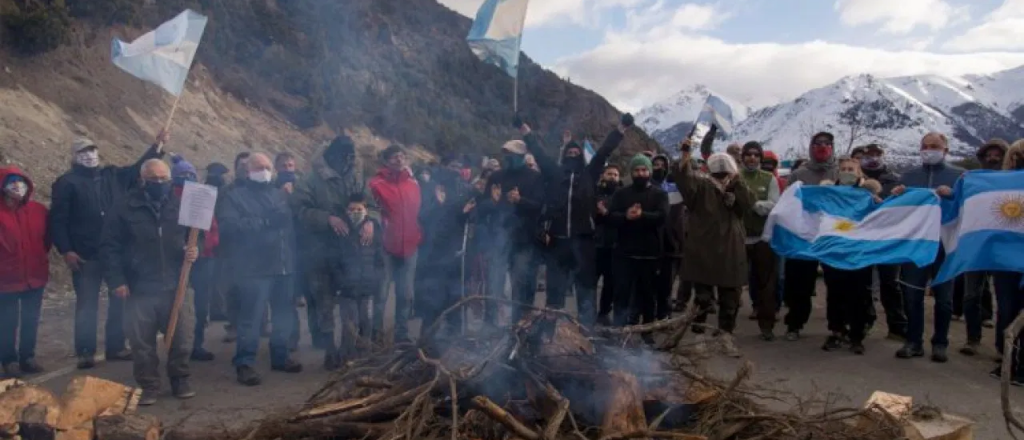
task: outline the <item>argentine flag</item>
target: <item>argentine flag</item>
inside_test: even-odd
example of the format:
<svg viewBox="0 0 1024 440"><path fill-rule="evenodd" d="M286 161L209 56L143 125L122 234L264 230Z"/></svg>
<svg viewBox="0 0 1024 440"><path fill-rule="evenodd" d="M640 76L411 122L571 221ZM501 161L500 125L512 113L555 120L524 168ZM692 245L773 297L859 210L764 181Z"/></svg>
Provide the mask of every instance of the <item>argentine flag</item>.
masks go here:
<svg viewBox="0 0 1024 440"><path fill-rule="evenodd" d="M584 144L583 147L585 161L588 165L596 154L595 150L593 146L589 140L584 140Z"/></svg>
<svg viewBox="0 0 1024 440"><path fill-rule="evenodd" d="M176 17L130 43L115 38L112 43L112 61L116 66L138 78L155 84L176 96L180 96L208 20L207 17L187 9Z"/></svg>
<svg viewBox="0 0 1024 440"><path fill-rule="evenodd" d="M517 78L521 38L525 22L528 0L486 0L479 9L467 39L470 48L479 59L502 69L510 76Z"/></svg>
<svg viewBox="0 0 1024 440"><path fill-rule="evenodd" d="M971 171L958 181L954 189L954 199L942 200L942 243L947 255L942 267L934 280L934 284L941 284L965 272L988 271L1024 272L1024 258L1020 257L1024 245L1024 171Z"/></svg>
<svg viewBox="0 0 1024 440"><path fill-rule="evenodd" d="M728 137L733 131L734 121L731 107L720 98L713 95L709 95L697 119L697 123L713 124Z"/></svg>
<svg viewBox="0 0 1024 440"><path fill-rule="evenodd" d="M782 257L817 261L842 270L853 270L879 264L913 263L920 267L933 263L939 250L941 210L938 196L928 189L908 189L903 195L890 198L878 205L874 202L870 193L863 189L844 186L805 186L797 181L785 191L768 217L763 238Z"/></svg>

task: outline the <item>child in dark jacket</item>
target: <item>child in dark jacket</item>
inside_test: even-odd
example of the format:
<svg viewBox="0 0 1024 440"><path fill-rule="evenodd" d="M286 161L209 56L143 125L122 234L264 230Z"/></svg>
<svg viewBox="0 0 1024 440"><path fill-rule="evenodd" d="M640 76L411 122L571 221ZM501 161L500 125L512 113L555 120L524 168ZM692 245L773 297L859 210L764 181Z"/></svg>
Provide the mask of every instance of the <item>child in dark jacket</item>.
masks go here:
<svg viewBox="0 0 1024 440"><path fill-rule="evenodd" d="M367 202L363 194L350 195L347 209L350 231L361 231L365 222L373 223L374 234L370 243L364 243L361 234L354 232L347 235L338 237L340 243L330 262L333 297L322 301L318 306L326 308L323 313L333 314L335 305L340 306L340 319L342 330L340 347L337 343L334 334L325 335L324 341L327 345L324 363L325 369L334 370L340 367L344 359L353 355L356 348L356 342L360 335L369 335L371 323L370 310L373 298L379 290L383 275L383 254L381 228L379 222L367 216Z"/></svg>

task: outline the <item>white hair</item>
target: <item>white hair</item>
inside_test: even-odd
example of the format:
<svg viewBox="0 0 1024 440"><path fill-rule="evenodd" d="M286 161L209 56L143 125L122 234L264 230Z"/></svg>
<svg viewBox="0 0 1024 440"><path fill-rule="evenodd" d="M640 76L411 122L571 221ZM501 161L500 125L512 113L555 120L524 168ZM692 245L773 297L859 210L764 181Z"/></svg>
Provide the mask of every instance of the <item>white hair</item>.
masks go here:
<svg viewBox="0 0 1024 440"><path fill-rule="evenodd" d="M738 166L734 158L730 155L726 153L713 153L706 161L709 173L713 174L717 173L738 174Z"/></svg>

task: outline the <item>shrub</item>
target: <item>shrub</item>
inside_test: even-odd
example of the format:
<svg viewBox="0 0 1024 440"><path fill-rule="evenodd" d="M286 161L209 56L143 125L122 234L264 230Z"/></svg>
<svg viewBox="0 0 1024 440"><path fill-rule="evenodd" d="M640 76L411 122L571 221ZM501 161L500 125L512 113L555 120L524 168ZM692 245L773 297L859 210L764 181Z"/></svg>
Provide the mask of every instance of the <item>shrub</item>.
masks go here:
<svg viewBox="0 0 1024 440"><path fill-rule="evenodd" d="M3 23L4 31L4 43L23 55L33 55L46 52L54 49L64 42L70 30L71 20L66 6L62 0L57 0L48 4L37 2L28 3L23 6L8 9L0 18Z"/></svg>

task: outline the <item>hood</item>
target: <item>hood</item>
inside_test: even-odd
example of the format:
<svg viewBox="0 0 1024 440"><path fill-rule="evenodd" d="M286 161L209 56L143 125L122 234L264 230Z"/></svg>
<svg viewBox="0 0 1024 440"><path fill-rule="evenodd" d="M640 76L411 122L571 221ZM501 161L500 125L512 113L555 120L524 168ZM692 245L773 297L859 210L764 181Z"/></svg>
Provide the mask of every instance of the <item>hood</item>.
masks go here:
<svg viewBox="0 0 1024 440"><path fill-rule="evenodd" d="M835 137L832 133L823 131L815 134L809 139L809 143L807 147L808 156L809 158L805 165L810 169L817 171L819 171L833 167L836 162L836 152L834 142ZM833 143L832 148L832 153L827 161L817 161L812 153L813 147L813 140L819 137L826 137Z"/></svg>
<svg viewBox="0 0 1024 440"><path fill-rule="evenodd" d="M727 173L731 175L734 175L738 173L738 166L732 156L726 153L714 153L708 158L707 162L708 172L713 174L716 173Z"/></svg>
<svg viewBox="0 0 1024 440"><path fill-rule="evenodd" d="M1010 144L1006 141L999 138L995 138L990 140L978 148L976 152L976 158L981 161L986 153L989 149L994 148L999 149L1005 157L1006 154L1010 148Z"/></svg>
<svg viewBox="0 0 1024 440"><path fill-rule="evenodd" d="M25 199L22 203L27 203L31 198L34 192L34 186L33 182L26 173L25 173L19 168L12 165L0 168L0 186L4 183L9 176L19 176L24 179L28 187Z"/></svg>
<svg viewBox="0 0 1024 440"><path fill-rule="evenodd" d="M328 141L317 148L316 152L311 163L311 168L313 172L319 174L324 180L341 177L335 170L328 165L323 155L332 142ZM350 167L357 175L358 180L361 181L362 177L362 166L358 153Z"/></svg>
<svg viewBox="0 0 1024 440"><path fill-rule="evenodd" d="M1004 170L1011 170L1015 169L1014 164L1014 158L1016 155L1020 155L1024 156L1024 142L1018 141L1011 146L1009 148L1004 158L1003 167Z"/></svg>

